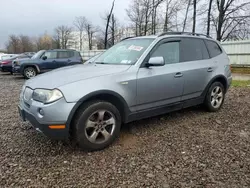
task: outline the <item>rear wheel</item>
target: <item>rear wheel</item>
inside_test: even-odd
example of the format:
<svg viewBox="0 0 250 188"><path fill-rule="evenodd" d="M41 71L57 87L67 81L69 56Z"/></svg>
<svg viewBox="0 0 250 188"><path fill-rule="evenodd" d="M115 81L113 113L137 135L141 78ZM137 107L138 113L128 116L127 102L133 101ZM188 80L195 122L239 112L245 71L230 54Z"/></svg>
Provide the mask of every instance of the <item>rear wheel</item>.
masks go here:
<svg viewBox="0 0 250 188"><path fill-rule="evenodd" d="M33 67L26 67L24 70L23 74L26 79L29 79L36 76L37 74L37 72L35 68Z"/></svg>
<svg viewBox="0 0 250 188"><path fill-rule="evenodd" d="M73 135L78 145L83 149L90 151L100 150L107 147L116 139L120 132L121 122L121 117L119 112L115 106L108 102L102 101L93 101L85 104L77 113L74 125Z"/></svg>
<svg viewBox="0 0 250 188"><path fill-rule="evenodd" d="M213 112L215 112L219 110L222 106L224 102L225 94L225 89L223 85L219 82L214 82L210 87L206 96L205 103L204 101L206 108L207 106L208 111Z"/></svg>

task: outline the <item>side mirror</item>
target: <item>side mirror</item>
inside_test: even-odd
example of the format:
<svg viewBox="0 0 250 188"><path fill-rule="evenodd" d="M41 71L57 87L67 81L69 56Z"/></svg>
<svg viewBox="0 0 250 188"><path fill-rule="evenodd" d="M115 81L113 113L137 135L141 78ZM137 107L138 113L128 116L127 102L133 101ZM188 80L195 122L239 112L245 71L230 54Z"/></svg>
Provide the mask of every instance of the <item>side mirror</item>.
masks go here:
<svg viewBox="0 0 250 188"><path fill-rule="evenodd" d="M45 60L47 59L47 56L43 56L42 59Z"/></svg>
<svg viewBox="0 0 250 188"><path fill-rule="evenodd" d="M162 57L151 57L146 65L147 67L154 66L164 66L165 64L164 58Z"/></svg>

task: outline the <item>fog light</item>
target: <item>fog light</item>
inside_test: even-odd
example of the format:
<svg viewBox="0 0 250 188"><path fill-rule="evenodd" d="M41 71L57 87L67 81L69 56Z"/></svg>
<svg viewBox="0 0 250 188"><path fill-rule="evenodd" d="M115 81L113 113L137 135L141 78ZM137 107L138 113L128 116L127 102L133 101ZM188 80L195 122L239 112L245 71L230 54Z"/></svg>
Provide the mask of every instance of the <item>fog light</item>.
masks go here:
<svg viewBox="0 0 250 188"><path fill-rule="evenodd" d="M43 109L39 108L38 111L40 115L44 116L44 112Z"/></svg>

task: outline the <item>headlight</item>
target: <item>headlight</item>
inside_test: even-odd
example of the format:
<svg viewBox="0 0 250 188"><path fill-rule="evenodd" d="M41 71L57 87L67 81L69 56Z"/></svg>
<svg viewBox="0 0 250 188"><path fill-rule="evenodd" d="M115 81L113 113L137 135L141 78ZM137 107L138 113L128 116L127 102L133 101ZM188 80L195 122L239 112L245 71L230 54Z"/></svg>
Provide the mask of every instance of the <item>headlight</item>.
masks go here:
<svg viewBox="0 0 250 188"><path fill-rule="evenodd" d="M32 95L33 100L41 102L46 104L47 103L51 103L57 100L58 100L63 97L63 95L60 91L56 89L52 90L40 89L35 89L33 93L33 97Z"/></svg>

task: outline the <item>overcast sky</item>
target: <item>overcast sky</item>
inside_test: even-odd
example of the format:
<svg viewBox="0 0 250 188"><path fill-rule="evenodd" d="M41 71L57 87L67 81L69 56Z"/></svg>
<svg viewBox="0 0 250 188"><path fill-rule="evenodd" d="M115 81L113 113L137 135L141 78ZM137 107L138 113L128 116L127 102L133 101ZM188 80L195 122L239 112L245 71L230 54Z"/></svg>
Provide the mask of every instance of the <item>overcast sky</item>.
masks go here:
<svg viewBox="0 0 250 188"><path fill-rule="evenodd" d="M45 32L52 33L54 28L59 25L72 25L73 20L77 16L84 16L90 20L96 25L102 25L103 21L100 16L110 9L113 0L0 0L1 11L0 22L0 49L6 46L4 45L8 38L9 34L22 34L32 36L37 36ZM116 0L114 12L120 21L124 22L128 21L125 10L128 6L131 0Z"/></svg>

